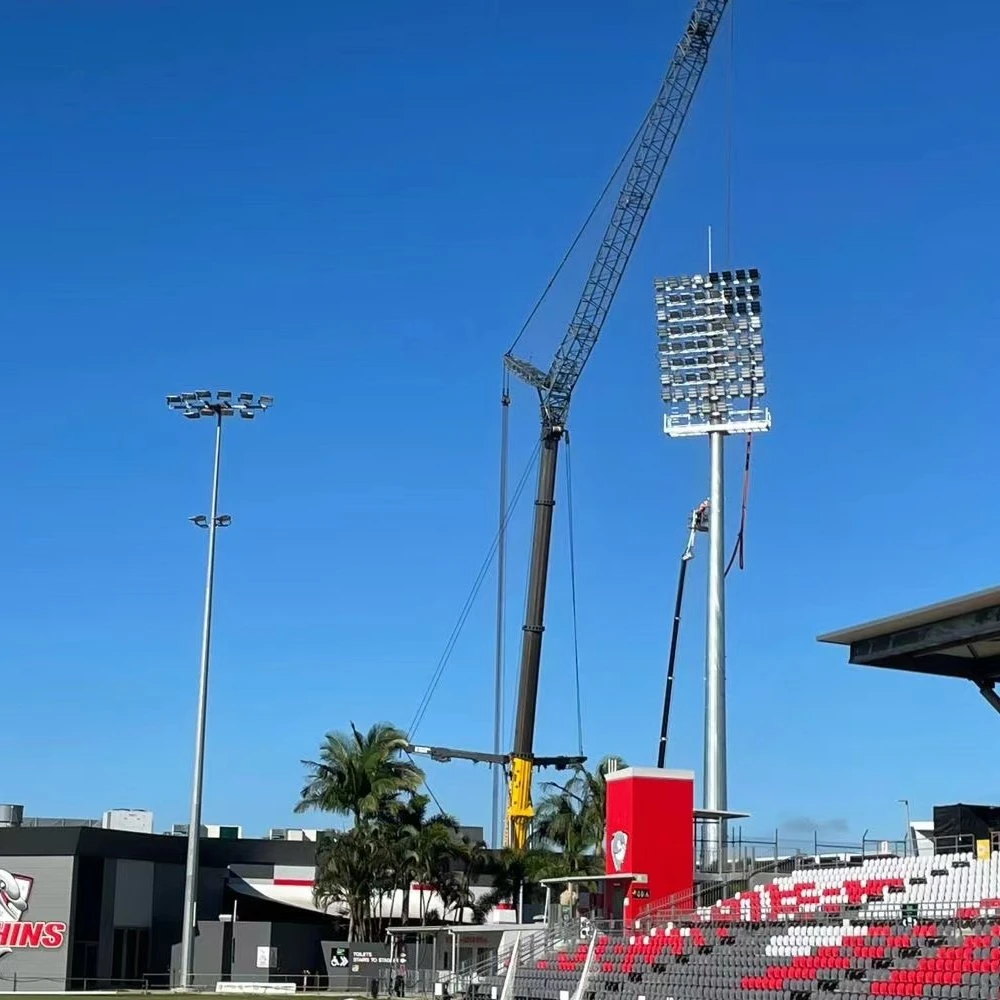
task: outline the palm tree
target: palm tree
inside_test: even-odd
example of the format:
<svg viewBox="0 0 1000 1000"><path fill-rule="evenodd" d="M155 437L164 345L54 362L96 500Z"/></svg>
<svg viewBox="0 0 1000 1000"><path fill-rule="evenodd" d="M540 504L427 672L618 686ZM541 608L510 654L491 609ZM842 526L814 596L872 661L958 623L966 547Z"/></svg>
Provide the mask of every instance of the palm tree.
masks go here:
<svg viewBox="0 0 1000 1000"><path fill-rule="evenodd" d="M415 831L412 840L415 879L420 885L431 887L441 897L443 907L442 920L446 911L451 891L452 876L452 863L456 856L459 845L457 820L445 814L437 814ZM422 924L428 917L425 895L421 890L419 911Z"/></svg>
<svg viewBox="0 0 1000 1000"><path fill-rule="evenodd" d="M348 940L372 940L372 929L371 909L373 900L380 899L393 881L393 859L385 838L377 828L365 830L354 829L334 836L325 836L318 846L314 895L316 903L325 910L333 903L342 902L347 906L349 917Z"/></svg>
<svg viewBox="0 0 1000 1000"><path fill-rule="evenodd" d="M466 908L471 909L473 922L481 923L485 917L485 911L478 906L472 890L473 883L479 874L486 868L488 855L484 841L474 841L466 835L456 839L452 854L453 863L450 877L446 884L447 902L454 909L456 922L463 923Z"/></svg>
<svg viewBox="0 0 1000 1000"><path fill-rule="evenodd" d="M439 873L448 869L450 860L454 856L459 826L455 817L442 813L426 815L430 801L428 796L411 793L406 801L395 803L387 820L392 825L403 891L403 923L409 920L409 899L411 883L432 884ZM421 923L425 915L424 897L421 892L419 910Z"/></svg>
<svg viewBox="0 0 1000 1000"><path fill-rule="evenodd" d="M500 903L508 903L517 909L522 897L529 903L537 893L537 883L541 878L556 877L566 874L562 867L561 855L553 851L536 849L520 851L512 848L504 848L488 857L485 867L492 880L492 889L478 901L476 916L484 918L489 911Z"/></svg>
<svg viewBox="0 0 1000 1000"><path fill-rule="evenodd" d="M363 735L352 722L350 733L332 732L327 734L321 747L318 761L302 760L308 771L308 778L294 812L300 813L315 809L340 815L351 815L357 829L389 811L392 802L402 793L417 791L425 779L423 771L410 761L400 759L409 743L404 731L387 723L376 723Z"/></svg>
<svg viewBox="0 0 1000 1000"><path fill-rule="evenodd" d="M575 874L585 872L590 873L596 860L593 844L593 834L587 808L579 803L572 793L563 789L547 797L540 803L535 820L535 836L537 844L556 849L558 861L553 857L553 866L561 869L552 876Z"/></svg>
<svg viewBox="0 0 1000 1000"><path fill-rule="evenodd" d="M603 859L606 828L607 788L606 777L608 771L628 766L621 757L606 756L598 764L592 773L580 766L565 784L550 782L545 785L551 792L540 804L536 814L536 837L540 843L555 846L562 851L569 873L595 870L595 860Z"/></svg>

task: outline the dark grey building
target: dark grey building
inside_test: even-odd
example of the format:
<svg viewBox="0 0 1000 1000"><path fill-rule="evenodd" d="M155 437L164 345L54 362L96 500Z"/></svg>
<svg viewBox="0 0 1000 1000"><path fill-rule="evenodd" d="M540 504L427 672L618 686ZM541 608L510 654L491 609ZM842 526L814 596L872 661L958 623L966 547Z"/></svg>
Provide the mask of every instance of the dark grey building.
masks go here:
<svg viewBox="0 0 1000 1000"><path fill-rule="evenodd" d="M0 827L0 991L39 991L169 984L171 953L180 938L186 838L88 827ZM245 883L248 876L273 881L277 872L312 874L316 845L306 841L204 839L201 844L196 970L211 987L213 977L270 978L324 968L321 940L340 937L340 922L260 896ZM259 948L275 948L278 959L262 969ZM238 906L238 932L234 943L231 916Z"/></svg>

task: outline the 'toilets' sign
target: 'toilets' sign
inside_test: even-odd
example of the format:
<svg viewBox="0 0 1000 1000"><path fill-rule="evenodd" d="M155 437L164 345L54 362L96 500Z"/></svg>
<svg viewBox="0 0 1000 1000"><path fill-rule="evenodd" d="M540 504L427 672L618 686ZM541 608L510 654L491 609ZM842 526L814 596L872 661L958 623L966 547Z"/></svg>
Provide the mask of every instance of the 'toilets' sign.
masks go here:
<svg viewBox="0 0 1000 1000"><path fill-rule="evenodd" d="M28 876L17 875L0 868L0 958L12 953L16 949L46 949L53 950L61 948L66 941L67 925L63 922L25 920L34 879Z"/></svg>

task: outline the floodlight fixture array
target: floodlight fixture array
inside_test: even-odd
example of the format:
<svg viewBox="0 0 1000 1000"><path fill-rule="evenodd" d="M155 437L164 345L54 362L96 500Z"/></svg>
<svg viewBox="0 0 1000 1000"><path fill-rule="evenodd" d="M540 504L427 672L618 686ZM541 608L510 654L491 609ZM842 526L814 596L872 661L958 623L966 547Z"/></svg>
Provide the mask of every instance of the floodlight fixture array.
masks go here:
<svg viewBox="0 0 1000 1000"><path fill-rule="evenodd" d="M274 402L273 397L264 395L256 396L251 393L239 393L234 399L234 394L228 390L221 390L214 392L206 389L166 396L167 406L190 419L197 419L203 417L227 417L236 414L245 419L252 419L256 413L266 411Z"/></svg>
<svg viewBox="0 0 1000 1000"><path fill-rule="evenodd" d="M771 424L770 412L761 403L766 395L761 312L760 274L757 268L720 271L655 280L655 291L661 395L669 410L664 416L664 432L673 438L717 433L767 432Z"/></svg>

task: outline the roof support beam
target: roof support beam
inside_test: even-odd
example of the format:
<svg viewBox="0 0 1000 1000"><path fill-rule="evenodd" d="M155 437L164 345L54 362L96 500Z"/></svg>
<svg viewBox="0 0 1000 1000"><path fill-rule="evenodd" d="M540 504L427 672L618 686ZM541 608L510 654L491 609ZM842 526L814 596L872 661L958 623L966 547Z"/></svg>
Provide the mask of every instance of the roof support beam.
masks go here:
<svg viewBox="0 0 1000 1000"><path fill-rule="evenodd" d="M991 705L997 713L1000 713L1000 695L997 694L994 684L988 684L982 683L977 685L983 698Z"/></svg>
<svg viewBox="0 0 1000 1000"><path fill-rule="evenodd" d="M1000 637L1000 605L930 623L905 630L858 640L850 643L850 661L862 665L874 665L891 657L930 653L987 639ZM963 676L957 673L952 676Z"/></svg>
<svg viewBox="0 0 1000 1000"><path fill-rule="evenodd" d="M1000 658L977 658L937 654L917 655L900 655L875 658L870 662L856 659L852 645L850 660L852 664L909 672L928 674L959 679L969 680L977 684L984 683L991 683L1000 679Z"/></svg>

